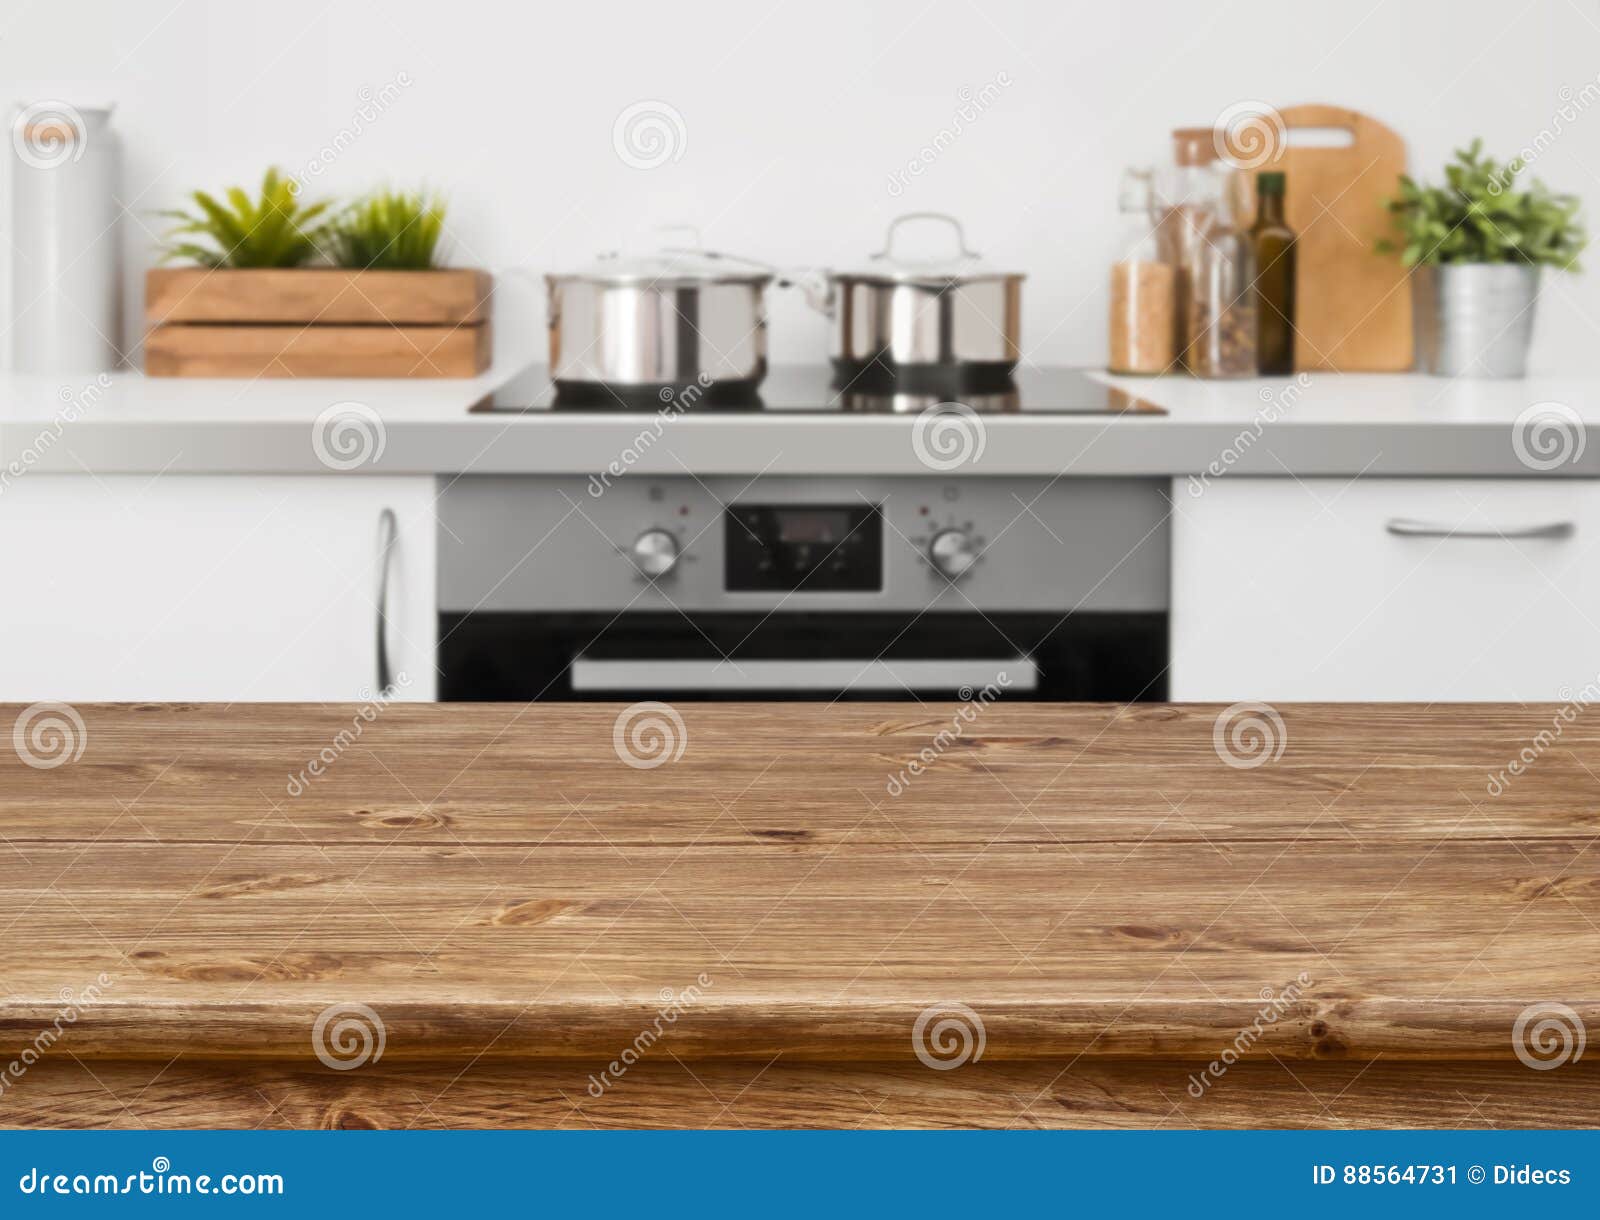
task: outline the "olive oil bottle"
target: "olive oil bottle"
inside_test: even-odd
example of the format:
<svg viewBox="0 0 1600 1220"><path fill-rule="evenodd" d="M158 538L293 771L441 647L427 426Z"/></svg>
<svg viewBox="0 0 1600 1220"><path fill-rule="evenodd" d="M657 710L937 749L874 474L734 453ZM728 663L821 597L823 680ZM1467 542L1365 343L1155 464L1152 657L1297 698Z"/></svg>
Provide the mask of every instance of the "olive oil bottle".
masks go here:
<svg viewBox="0 0 1600 1220"><path fill-rule="evenodd" d="M1286 176L1280 172L1262 172L1257 177L1258 206L1255 223L1250 231L1256 260L1257 336L1258 371L1264 375L1283 375L1292 372L1294 363L1296 276L1296 236L1285 221Z"/></svg>

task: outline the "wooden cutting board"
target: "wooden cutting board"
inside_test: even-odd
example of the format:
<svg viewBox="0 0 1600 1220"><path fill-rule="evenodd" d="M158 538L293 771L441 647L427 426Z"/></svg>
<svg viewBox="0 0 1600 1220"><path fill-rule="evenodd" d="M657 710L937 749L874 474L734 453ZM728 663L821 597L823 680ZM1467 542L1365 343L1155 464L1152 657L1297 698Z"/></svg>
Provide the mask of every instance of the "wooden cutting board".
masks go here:
<svg viewBox="0 0 1600 1220"><path fill-rule="evenodd" d="M1281 170L1287 174L1287 220L1298 236L1295 368L1303 370L1404 371L1413 366L1412 302L1408 277L1395 258L1374 253L1376 241L1390 231L1391 219L1385 207L1407 166L1404 140L1389 127L1357 111L1326 105L1303 105L1280 110L1285 139L1272 130L1269 160L1254 170ZM1350 142L1344 147L1310 146L1296 141L1294 132L1326 129L1349 132Z"/></svg>

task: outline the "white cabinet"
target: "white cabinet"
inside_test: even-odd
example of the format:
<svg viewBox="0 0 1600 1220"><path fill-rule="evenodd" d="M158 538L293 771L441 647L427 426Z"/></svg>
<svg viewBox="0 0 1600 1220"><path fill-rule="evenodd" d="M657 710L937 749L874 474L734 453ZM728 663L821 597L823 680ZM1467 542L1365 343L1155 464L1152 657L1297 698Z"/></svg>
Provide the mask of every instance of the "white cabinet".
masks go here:
<svg viewBox="0 0 1600 1220"><path fill-rule="evenodd" d="M1591 480L1224 479L1194 497L1182 481L1174 487L1171 698L1186 701L1409 700L1568 700L1600 675L1600 485Z"/></svg>
<svg viewBox="0 0 1600 1220"><path fill-rule="evenodd" d="M397 698L427 700L435 696L435 491L432 477L340 476L115 476L26 474L0 490L0 701L337 701L370 699L379 690L380 602L386 617L384 645Z"/></svg>

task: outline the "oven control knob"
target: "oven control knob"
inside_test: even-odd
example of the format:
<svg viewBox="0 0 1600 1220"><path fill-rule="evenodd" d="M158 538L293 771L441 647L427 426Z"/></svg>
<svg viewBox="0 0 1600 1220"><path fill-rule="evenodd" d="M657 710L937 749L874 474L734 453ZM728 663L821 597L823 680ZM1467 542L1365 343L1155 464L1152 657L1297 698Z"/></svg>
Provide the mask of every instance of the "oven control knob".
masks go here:
<svg viewBox="0 0 1600 1220"><path fill-rule="evenodd" d="M640 534L634 541L631 548L631 557L639 571L648 578L653 580L666 575L674 569L679 557L678 540L668 531L660 529L651 529Z"/></svg>
<svg viewBox="0 0 1600 1220"><path fill-rule="evenodd" d="M954 580L962 576L972 567L978 556L974 541L968 533L959 529L946 529L937 533L928 545L927 555L932 566L948 579Z"/></svg>

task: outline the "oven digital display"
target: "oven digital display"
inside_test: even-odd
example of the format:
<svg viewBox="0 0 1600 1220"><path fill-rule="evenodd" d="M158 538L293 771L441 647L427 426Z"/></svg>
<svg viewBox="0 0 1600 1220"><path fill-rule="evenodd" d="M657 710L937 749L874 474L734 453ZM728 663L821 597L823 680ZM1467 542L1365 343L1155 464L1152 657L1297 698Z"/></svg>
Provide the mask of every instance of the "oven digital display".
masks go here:
<svg viewBox="0 0 1600 1220"><path fill-rule="evenodd" d="M737 592L880 592L883 587L882 517L878 505L760 505L734 504L725 513L725 589Z"/></svg>
<svg viewBox="0 0 1600 1220"><path fill-rule="evenodd" d="M849 512L841 510L796 509L774 509L778 530L778 538L781 543L800 543L816 545L832 545L844 540L850 533L852 524Z"/></svg>

